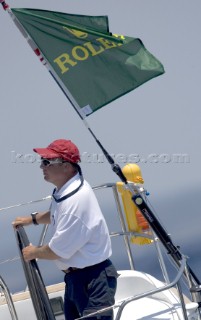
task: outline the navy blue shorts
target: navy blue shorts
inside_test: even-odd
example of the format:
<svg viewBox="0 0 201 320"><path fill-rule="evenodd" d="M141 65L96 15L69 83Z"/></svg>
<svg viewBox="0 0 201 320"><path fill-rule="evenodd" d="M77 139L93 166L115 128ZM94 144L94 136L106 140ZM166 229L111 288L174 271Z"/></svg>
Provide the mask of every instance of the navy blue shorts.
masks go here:
<svg viewBox="0 0 201 320"><path fill-rule="evenodd" d="M111 306L115 303L114 298L116 290L118 273L110 260L106 260L101 263L81 269L75 270L65 275L64 280L66 284L64 300L64 308L65 316L66 320L73 320L82 316L86 316L91 313L99 310L103 308ZM100 314L96 316L91 317L87 317L86 319L93 320L97 319L106 320L113 320L113 311L112 309Z"/></svg>

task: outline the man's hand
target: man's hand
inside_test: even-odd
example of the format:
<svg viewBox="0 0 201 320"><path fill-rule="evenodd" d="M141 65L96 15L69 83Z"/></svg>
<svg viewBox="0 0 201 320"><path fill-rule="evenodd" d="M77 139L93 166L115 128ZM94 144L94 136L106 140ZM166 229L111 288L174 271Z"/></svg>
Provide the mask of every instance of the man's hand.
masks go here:
<svg viewBox="0 0 201 320"><path fill-rule="evenodd" d="M25 217L17 217L12 223L13 227L15 228L20 225L22 226L26 226L32 224L32 218L31 216L27 216Z"/></svg>
<svg viewBox="0 0 201 320"><path fill-rule="evenodd" d="M25 247L22 251L24 259L24 260L28 262L29 261L37 258L37 251L38 247L36 247L31 244L29 246Z"/></svg>

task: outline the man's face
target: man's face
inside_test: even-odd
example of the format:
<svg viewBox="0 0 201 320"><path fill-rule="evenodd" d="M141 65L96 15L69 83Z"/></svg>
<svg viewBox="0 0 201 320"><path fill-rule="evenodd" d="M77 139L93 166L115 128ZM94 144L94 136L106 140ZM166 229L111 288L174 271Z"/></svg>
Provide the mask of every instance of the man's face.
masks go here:
<svg viewBox="0 0 201 320"><path fill-rule="evenodd" d="M40 167L43 171L44 178L45 180L54 184L57 185L60 180L64 178L64 174L65 172L66 174L68 165L71 165L67 162L66 162L59 158L51 159L46 159L42 158Z"/></svg>

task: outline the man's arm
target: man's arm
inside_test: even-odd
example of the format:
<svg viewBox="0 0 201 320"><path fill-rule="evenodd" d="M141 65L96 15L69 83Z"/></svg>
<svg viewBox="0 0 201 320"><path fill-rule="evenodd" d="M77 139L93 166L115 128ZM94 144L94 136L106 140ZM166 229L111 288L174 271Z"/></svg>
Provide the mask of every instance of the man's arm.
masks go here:
<svg viewBox="0 0 201 320"><path fill-rule="evenodd" d="M38 259L55 260L61 258L55 254L49 247L48 245L45 245L38 247L31 245L29 245L22 250L24 259L25 261L29 261L34 259Z"/></svg>
<svg viewBox="0 0 201 320"><path fill-rule="evenodd" d="M31 214L30 216L22 217L17 217L12 223L12 224L14 228L19 225L23 226L27 226L32 224L33 222ZM38 213L35 217L38 224L50 224L50 211L49 211L42 213Z"/></svg>
<svg viewBox="0 0 201 320"><path fill-rule="evenodd" d="M30 244L30 245L26 247L22 250L23 256L25 261L29 261L35 259L40 259L55 260L61 258L55 254L49 247L48 245L45 245L37 247ZM13 227L15 228L20 225L23 226L27 226L33 224L32 216L30 215L31 216L21 217L17 217L12 223ZM50 211L49 211L42 213L37 213L39 214L35 215L36 221L39 224L49 224L50 222Z"/></svg>

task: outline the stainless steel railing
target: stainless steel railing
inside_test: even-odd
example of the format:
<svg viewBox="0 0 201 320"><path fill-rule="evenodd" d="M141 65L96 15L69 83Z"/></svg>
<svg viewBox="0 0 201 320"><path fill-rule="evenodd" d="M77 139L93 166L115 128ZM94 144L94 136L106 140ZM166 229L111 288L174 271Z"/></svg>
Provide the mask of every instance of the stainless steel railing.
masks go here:
<svg viewBox="0 0 201 320"><path fill-rule="evenodd" d="M17 314L15 309L13 301L9 290L5 282L1 276L0 277L0 287L4 295L10 312L12 320L18 320Z"/></svg>
<svg viewBox="0 0 201 320"><path fill-rule="evenodd" d="M76 320L80 320L88 318L90 315L90 317L99 315L99 316L106 311L108 311L112 309L118 308L118 311L116 315L115 320L120 320L123 311L126 306L127 305L132 302L149 296L153 296L155 294L169 289L173 287L178 286L182 276L185 270L186 264L186 259L183 255L181 262L181 265L175 278L172 282L168 284L152 290L133 296L131 296L120 301L116 304L110 307L104 308L88 315L75 319ZM180 299L182 312L183 314L184 320L188 320L188 317L187 312L185 306L184 299L182 293L178 289L178 294Z"/></svg>

